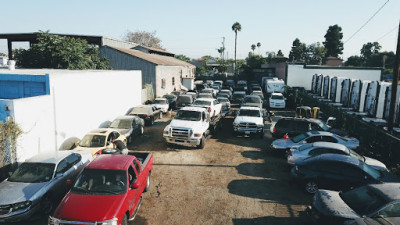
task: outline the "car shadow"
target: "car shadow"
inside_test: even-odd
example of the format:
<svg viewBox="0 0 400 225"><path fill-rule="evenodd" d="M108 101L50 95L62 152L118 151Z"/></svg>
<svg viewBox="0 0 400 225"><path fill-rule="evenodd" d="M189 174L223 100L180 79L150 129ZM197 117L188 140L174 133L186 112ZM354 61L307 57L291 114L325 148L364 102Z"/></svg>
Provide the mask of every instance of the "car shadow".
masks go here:
<svg viewBox="0 0 400 225"><path fill-rule="evenodd" d="M313 224L310 218L307 217L303 212L299 212L300 216L298 217L288 217L290 218L284 217L280 217L270 216L255 218L236 218L232 219L233 224L236 225L251 225L266 224L277 225L281 224L288 225L308 225Z"/></svg>

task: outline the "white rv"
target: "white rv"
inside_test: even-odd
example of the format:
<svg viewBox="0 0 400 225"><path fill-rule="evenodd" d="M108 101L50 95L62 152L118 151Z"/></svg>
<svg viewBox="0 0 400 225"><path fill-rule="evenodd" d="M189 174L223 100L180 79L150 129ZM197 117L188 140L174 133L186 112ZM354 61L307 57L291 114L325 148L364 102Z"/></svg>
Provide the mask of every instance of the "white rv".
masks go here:
<svg viewBox="0 0 400 225"><path fill-rule="evenodd" d="M275 78L265 81L267 82L266 85L265 90L267 94L270 94L275 92L282 93L284 92L284 85L285 85L283 80L281 79Z"/></svg>

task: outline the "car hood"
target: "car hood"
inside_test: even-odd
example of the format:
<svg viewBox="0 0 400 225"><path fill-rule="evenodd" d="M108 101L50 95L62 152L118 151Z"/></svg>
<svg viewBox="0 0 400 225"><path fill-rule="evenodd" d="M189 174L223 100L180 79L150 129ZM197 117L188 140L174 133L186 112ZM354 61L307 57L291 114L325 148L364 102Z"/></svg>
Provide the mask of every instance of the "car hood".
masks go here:
<svg viewBox="0 0 400 225"><path fill-rule="evenodd" d="M41 189L48 184L48 182L36 183L29 183L15 182L3 181L0 185L0 205L5 205L14 203L21 202L28 200L35 200L33 199L32 199L36 193L40 191L40 189Z"/></svg>
<svg viewBox="0 0 400 225"><path fill-rule="evenodd" d="M294 146L298 144L291 141L293 140L287 139L277 139L272 142L272 145L276 148L280 148L284 149L293 147Z"/></svg>
<svg viewBox="0 0 400 225"><path fill-rule="evenodd" d="M251 106L258 107L259 107L263 104L259 103L243 103L242 106L248 106L253 107Z"/></svg>
<svg viewBox="0 0 400 225"><path fill-rule="evenodd" d="M189 128L193 128L201 124L203 122L201 121L190 121L175 119L173 119L170 123L170 127L180 127Z"/></svg>
<svg viewBox="0 0 400 225"><path fill-rule="evenodd" d="M107 147L85 147L79 146L74 149L75 150L80 150L87 151L92 153L92 155L94 155L99 151L104 149Z"/></svg>
<svg viewBox="0 0 400 225"><path fill-rule="evenodd" d="M375 159L367 157L363 157L365 158L365 163L370 166L380 171L387 171L387 169L384 163L381 162Z"/></svg>
<svg viewBox="0 0 400 225"><path fill-rule="evenodd" d="M76 194L69 192L58 206L54 213L54 217L60 219L72 221L89 222L96 222L108 220L112 219L117 216L117 213L123 203L125 195L86 195Z"/></svg>
<svg viewBox="0 0 400 225"><path fill-rule="evenodd" d="M257 117L241 116L237 116L234 121L235 123L239 123L243 122L248 123L263 124L263 118L261 117Z"/></svg>
<svg viewBox="0 0 400 225"><path fill-rule="evenodd" d="M167 104L152 104L152 106L154 106L158 108L167 108L170 106Z"/></svg>
<svg viewBox="0 0 400 225"><path fill-rule="evenodd" d="M315 195L315 199L313 203L313 207L319 212L325 216L329 217L334 216L332 217L337 217L351 219L359 218L360 216L345 203L342 199L337 191L321 190L319 190Z"/></svg>

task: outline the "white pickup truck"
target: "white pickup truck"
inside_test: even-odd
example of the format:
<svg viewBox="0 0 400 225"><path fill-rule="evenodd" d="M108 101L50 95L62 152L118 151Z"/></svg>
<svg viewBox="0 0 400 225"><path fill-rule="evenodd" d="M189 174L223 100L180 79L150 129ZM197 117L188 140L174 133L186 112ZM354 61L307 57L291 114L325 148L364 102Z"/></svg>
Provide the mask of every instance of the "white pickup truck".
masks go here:
<svg viewBox="0 0 400 225"><path fill-rule="evenodd" d="M174 144L186 146L194 146L198 148L204 148L206 141L207 136L209 135L211 131L215 131L215 128L220 124L219 122L221 117L219 114L217 117L210 119L210 117L207 108L197 107L185 107L178 110L178 111L173 119L170 124L165 127L163 132L163 136L167 143L167 145L172 145Z"/></svg>
<svg viewBox="0 0 400 225"><path fill-rule="evenodd" d="M220 115L222 108L222 103L220 103L217 99L205 98L198 98L193 102L192 106L206 108L211 117L212 118L218 115Z"/></svg>
<svg viewBox="0 0 400 225"><path fill-rule="evenodd" d="M260 138L263 138L264 134L264 121L265 111L257 107L242 106L238 111L233 123L233 132L234 136L236 136L240 134L245 135L259 135Z"/></svg>

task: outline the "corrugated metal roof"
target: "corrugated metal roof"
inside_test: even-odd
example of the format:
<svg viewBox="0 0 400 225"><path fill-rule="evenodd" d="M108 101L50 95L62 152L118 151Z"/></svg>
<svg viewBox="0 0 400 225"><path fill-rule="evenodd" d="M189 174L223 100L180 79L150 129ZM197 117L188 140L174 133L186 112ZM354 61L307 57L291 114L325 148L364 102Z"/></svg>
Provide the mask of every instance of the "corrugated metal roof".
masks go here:
<svg viewBox="0 0 400 225"><path fill-rule="evenodd" d="M163 53L171 55L175 55L174 54L165 50L160 49L151 47L144 46L142 45L137 45L139 46L150 51Z"/></svg>
<svg viewBox="0 0 400 225"><path fill-rule="evenodd" d="M166 56L154 54L150 54L142 52L137 50L129 49L118 48L110 46L106 46L113 49L114 49L132 56L134 56L157 65L174 66L186 66L191 68L195 68L195 66L191 64L173 57Z"/></svg>

